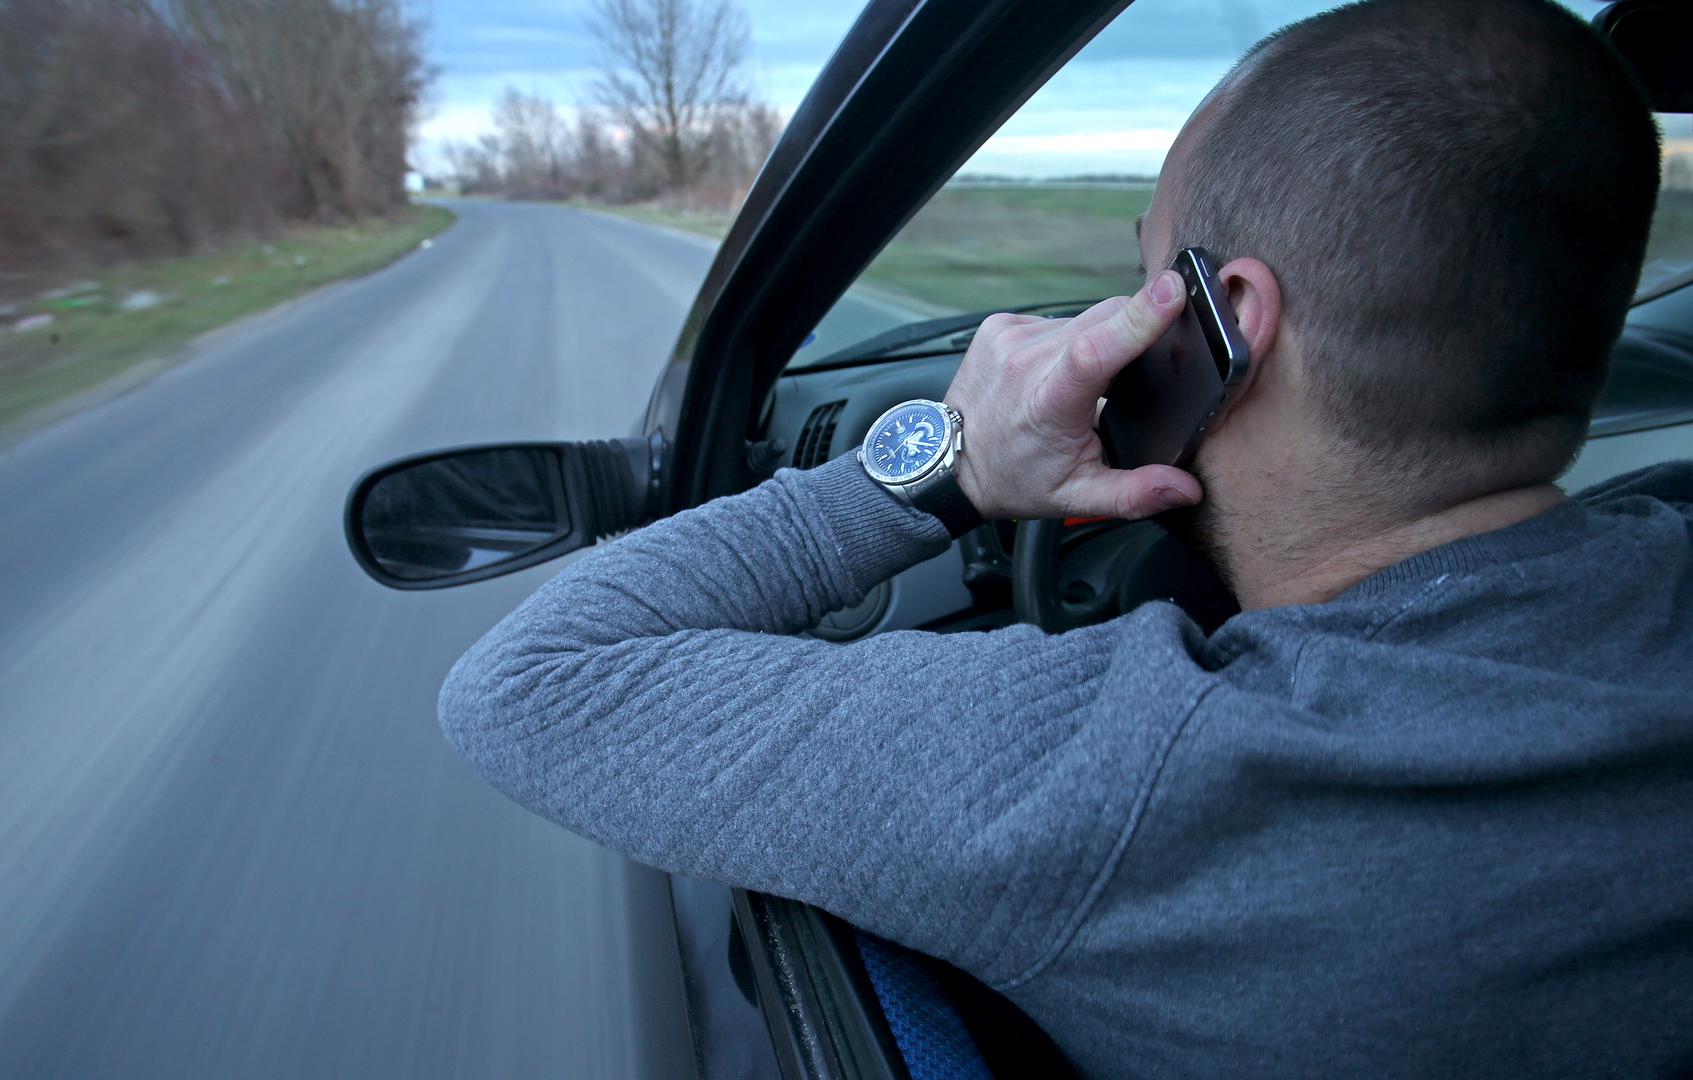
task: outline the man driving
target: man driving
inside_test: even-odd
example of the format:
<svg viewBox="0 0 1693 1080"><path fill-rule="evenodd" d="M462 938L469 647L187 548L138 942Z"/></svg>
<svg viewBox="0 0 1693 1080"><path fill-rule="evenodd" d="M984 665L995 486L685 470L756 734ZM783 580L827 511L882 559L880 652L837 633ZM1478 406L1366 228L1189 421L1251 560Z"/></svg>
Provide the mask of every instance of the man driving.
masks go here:
<svg viewBox="0 0 1693 1080"><path fill-rule="evenodd" d="M534 811L650 865L807 901L971 973L1019 1004L1087 1075L1664 1075L1693 1065L1693 465L1663 464L1568 498L1554 485L1580 448L1639 274L1659 175L1658 133L1640 91L1604 42L1574 16L1545 0L1365 0L1290 26L1255 47L1196 110L1171 149L1138 240L1155 272L1187 245L1208 248L1253 360L1250 376L1186 470L1106 468L1093 422L1104 388L1176 321L1185 295L1171 271L1067 321L999 314L983 323L944 398L946 420L967 432L959 452L915 491L850 454L649 526L575 561L467 652L441 691L446 734L485 777ZM1243 609L1208 636L1175 604L1152 602L1110 622L1051 637L1028 625L973 634L889 633L842 645L796 635L984 519L1164 515L1206 553Z"/></svg>

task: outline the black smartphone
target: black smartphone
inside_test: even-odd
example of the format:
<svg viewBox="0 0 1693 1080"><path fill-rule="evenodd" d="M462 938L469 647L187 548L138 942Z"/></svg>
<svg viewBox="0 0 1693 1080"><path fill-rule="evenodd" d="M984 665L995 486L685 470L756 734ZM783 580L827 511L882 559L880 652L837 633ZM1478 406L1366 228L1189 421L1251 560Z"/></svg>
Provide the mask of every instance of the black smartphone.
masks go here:
<svg viewBox="0 0 1693 1080"><path fill-rule="evenodd" d="M1207 251L1192 246L1179 252L1170 266L1181 275L1187 295L1184 310L1175 324L1144 354L1129 364L1110 384L1098 426L1107 464L1120 469L1151 464L1185 465L1196 452L1206 432L1228 405L1232 391L1244 381L1250 366L1247 348Z"/></svg>

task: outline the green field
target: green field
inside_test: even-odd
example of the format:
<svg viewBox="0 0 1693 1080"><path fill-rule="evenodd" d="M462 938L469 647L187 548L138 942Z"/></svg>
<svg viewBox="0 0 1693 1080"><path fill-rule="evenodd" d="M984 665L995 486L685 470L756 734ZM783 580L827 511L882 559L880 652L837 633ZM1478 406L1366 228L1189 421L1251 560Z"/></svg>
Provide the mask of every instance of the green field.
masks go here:
<svg viewBox="0 0 1693 1080"><path fill-rule="evenodd" d="M945 188L921 210L870 267L863 280L942 308L977 310L1063 300L1103 297L1135 290L1141 279L1133 222L1150 204L1151 190L1021 187Z"/></svg>
<svg viewBox="0 0 1693 1080"><path fill-rule="evenodd" d="M1135 289L1140 279L1133 221L1150 204L1151 190L1011 186L947 187L922 209L867 270L862 280L942 309L977 310L1107 296ZM1668 190L1660 198L1647 257L1675 264L1693 264L1693 190ZM716 238L726 231L731 215L671 210L654 204L601 208L633 219L678 228ZM1650 290L1654 282L1651 270L1641 284Z"/></svg>
<svg viewBox="0 0 1693 1080"><path fill-rule="evenodd" d="M46 406L97 385L145 361L167 358L194 336L336 280L371 273L411 250L452 223L452 213L439 207L416 206L390 218L368 220L350 226L295 228L268 242L244 242L193 256L142 261L118 267L61 273L62 285L15 304L16 310L0 323L0 428ZM51 325L24 331L14 328L23 318L50 315ZM139 294L151 294L156 302L141 309L124 309Z"/></svg>
<svg viewBox="0 0 1693 1080"><path fill-rule="evenodd" d="M1151 190L1025 186L945 188L928 203L872 264L862 280L940 308L969 310L1105 296L1133 290L1140 283L1133 221L1150 202ZM635 220L720 238L727 230L731 214L675 210L655 204L595 207Z"/></svg>

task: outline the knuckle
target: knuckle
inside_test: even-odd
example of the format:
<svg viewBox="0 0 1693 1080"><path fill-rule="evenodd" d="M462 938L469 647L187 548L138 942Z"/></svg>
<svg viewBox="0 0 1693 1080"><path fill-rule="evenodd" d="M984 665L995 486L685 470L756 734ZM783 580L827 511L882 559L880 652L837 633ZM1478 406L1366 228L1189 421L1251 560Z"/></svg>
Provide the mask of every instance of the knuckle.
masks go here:
<svg viewBox="0 0 1693 1080"><path fill-rule="evenodd" d="M1063 398L1053 388L1054 380L1049 376L1039 379L1029 388L1027 400L1035 416L1045 416L1059 410L1062 406Z"/></svg>
<svg viewBox="0 0 1693 1080"><path fill-rule="evenodd" d="M1068 517L1083 517L1092 516L1088 511L1086 501L1077 497L1073 492L1061 491L1054 493L1052 504L1053 516Z"/></svg>
<svg viewBox="0 0 1693 1080"><path fill-rule="evenodd" d="M1133 297L1126 295L1119 295L1102 300L1098 307L1102 313L1103 319L1107 320L1119 317L1125 307L1133 303Z"/></svg>
<svg viewBox="0 0 1693 1080"><path fill-rule="evenodd" d="M1160 320L1156 312L1139 298L1126 298L1111 321L1115 323L1123 336L1132 341L1149 341L1158 332Z"/></svg>
<svg viewBox="0 0 1693 1080"><path fill-rule="evenodd" d="M1032 319L1022 316L1011 316L1016 321L1008 323L1002 332L1005 337L1021 341L1026 341L1040 335L1045 329L1044 320Z"/></svg>
<svg viewBox="0 0 1693 1080"><path fill-rule="evenodd" d="M1091 485L1073 485L1054 500L1055 508L1060 515L1068 517L1094 517L1114 514L1115 499L1110 494Z"/></svg>
<svg viewBox="0 0 1693 1080"><path fill-rule="evenodd" d="M1003 368L1007 375L1017 379L1033 373L1039 356L1030 350L1021 350L1011 350L1006 353L1003 364Z"/></svg>
<svg viewBox="0 0 1693 1080"><path fill-rule="evenodd" d="M1106 353L1097 335L1090 331L1082 332L1072 339L1066 348L1065 357L1069 367L1079 376L1091 379L1102 372L1107 361Z"/></svg>

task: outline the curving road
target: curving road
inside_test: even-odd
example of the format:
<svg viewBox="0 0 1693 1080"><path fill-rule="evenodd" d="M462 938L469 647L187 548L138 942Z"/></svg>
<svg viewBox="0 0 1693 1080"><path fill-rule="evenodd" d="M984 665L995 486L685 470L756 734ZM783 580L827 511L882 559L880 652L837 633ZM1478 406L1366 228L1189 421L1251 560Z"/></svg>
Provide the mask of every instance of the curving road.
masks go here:
<svg viewBox="0 0 1693 1080"><path fill-rule="evenodd" d="M126 393L0 450L0 1077L679 1076L691 1067L669 948L640 929L668 916L662 878L530 816L486 787L453 757L434 727L434 692L452 660L550 571L436 593L391 593L364 579L344 550L338 521L345 488L367 466L410 451L479 440L616 436L631 430L711 258L709 243L597 215L545 206L460 203L460 221L432 245L373 277L329 289L203 342L191 360Z"/></svg>

